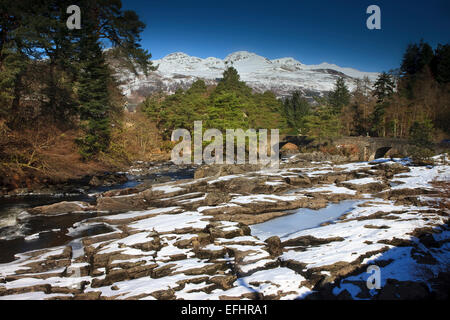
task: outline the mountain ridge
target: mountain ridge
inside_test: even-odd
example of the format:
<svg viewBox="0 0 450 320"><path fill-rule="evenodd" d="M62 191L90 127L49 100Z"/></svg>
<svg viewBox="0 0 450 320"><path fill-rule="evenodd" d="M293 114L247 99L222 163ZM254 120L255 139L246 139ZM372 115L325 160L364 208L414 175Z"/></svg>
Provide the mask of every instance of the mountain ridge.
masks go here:
<svg viewBox="0 0 450 320"><path fill-rule="evenodd" d="M159 91L173 93L179 88L185 89L198 79L202 79L209 85L216 84L227 67L235 67L244 81L257 92L272 91L279 97L286 97L296 90L302 91L307 97L320 96L332 90L336 79L340 76L344 77L349 88L353 89L356 85L356 79L367 77L373 83L380 73L372 72L364 72L353 68L343 67L325 62L317 65L306 65L292 57L279 58L271 60L252 52L244 51L238 51L229 54L223 59L213 57L201 58L189 55L183 52L174 52L151 62L159 68L146 76L141 73L137 76L131 72L116 68L117 75L122 84L121 88L126 96L133 100L140 100L147 95Z"/></svg>

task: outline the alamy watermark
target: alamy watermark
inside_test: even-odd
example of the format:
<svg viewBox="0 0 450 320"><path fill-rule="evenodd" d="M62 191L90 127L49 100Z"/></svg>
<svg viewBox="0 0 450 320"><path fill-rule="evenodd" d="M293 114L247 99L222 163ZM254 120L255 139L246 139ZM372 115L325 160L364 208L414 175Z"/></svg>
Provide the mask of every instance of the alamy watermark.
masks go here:
<svg viewBox="0 0 450 320"><path fill-rule="evenodd" d="M379 267L375 265L370 265L367 269L367 273L371 274L370 275L367 280L366 283L367 287L369 290L376 289L381 289L381 271Z"/></svg>
<svg viewBox="0 0 450 320"><path fill-rule="evenodd" d="M72 5L67 8L66 12L67 14L71 14L68 18L66 22L66 25L69 30L80 29L81 29L81 10L79 6L76 5Z"/></svg>
<svg viewBox="0 0 450 320"><path fill-rule="evenodd" d="M208 129L203 133L203 126L202 121L194 121L194 139L193 143L194 153L192 158L192 144L191 133L186 129L177 129L173 131L171 139L174 143L182 139L173 149L171 155L171 160L176 164L202 164L203 162L207 164L244 164L248 162L250 164L259 164L267 166L274 169L278 169L279 165L279 129L270 129L270 142L267 129L261 129L257 131L253 129L249 129L245 131L242 129L226 129L226 156L224 161L223 133L217 129ZM203 150L203 141L211 142ZM246 152L246 141L248 138L248 152Z"/></svg>
<svg viewBox="0 0 450 320"><path fill-rule="evenodd" d="M381 10L379 6L375 5L371 5L367 8L366 12L367 14L371 14L368 18L366 22L366 25L369 30L375 30L373 29L380 30L381 28Z"/></svg>

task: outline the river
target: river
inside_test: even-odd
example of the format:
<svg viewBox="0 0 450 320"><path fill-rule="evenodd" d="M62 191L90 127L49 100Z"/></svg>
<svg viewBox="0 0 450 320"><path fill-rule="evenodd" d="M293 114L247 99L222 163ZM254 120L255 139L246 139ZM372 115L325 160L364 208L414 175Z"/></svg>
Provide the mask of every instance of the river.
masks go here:
<svg viewBox="0 0 450 320"><path fill-rule="evenodd" d="M76 223L97 216L96 212L73 213L49 217L43 216L30 216L22 219L23 213L28 208L56 203L63 201L82 201L95 204L97 194L110 190L130 188L143 184L151 184L163 181L170 181L193 178L194 174L194 168L179 168L169 164L163 164L160 171L150 173L142 175L127 174L128 182L109 186L95 187L90 187L87 180L85 186L74 185L72 192L60 193L56 192L51 195L28 195L0 198L0 263L5 263L13 261L16 254L33 250L65 245L74 240L87 236L111 232L111 228L102 224L96 224L78 233L71 233L69 229Z"/></svg>

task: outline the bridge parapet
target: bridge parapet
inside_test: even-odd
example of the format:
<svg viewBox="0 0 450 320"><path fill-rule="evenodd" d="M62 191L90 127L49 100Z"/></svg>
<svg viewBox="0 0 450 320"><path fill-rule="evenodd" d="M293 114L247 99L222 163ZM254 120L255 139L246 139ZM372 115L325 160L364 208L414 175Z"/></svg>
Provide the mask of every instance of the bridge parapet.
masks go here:
<svg viewBox="0 0 450 320"><path fill-rule="evenodd" d="M408 151L411 146L406 139L375 137L343 137L333 141L333 144L337 147L350 147L357 150L358 154L357 156L359 161L370 161L375 159L389 156L399 154L406 156L408 155Z"/></svg>

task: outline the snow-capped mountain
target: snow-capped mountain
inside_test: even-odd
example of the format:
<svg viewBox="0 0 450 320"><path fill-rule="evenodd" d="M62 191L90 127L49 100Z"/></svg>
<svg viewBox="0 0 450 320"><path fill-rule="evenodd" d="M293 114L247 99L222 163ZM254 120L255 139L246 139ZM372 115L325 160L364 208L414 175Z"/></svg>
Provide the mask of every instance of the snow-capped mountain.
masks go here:
<svg viewBox="0 0 450 320"><path fill-rule="evenodd" d="M286 96L297 90L302 90L307 96L321 95L325 92L332 90L337 77L344 76L350 89L354 88L356 79L367 77L373 82L377 77L379 73L363 72L350 68L343 68L333 64L324 63L317 65L305 65L293 58L285 58L270 60L257 54L244 51L240 51L228 55L224 60L212 57L202 59L179 52L170 54L159 60L153 60L154 65L159 68L147 76L142 74L138 76L123 70L118 71L119 77L124 83L122 87L127 97L143 97L153 92L161 90L172 94L177 88L187 88L198 79L203 79L208 84L215 84L222 76L223 72L227 67L232 66L238 70L242 80L256 91L261 92L271 89L278 97Z"/></svg>

